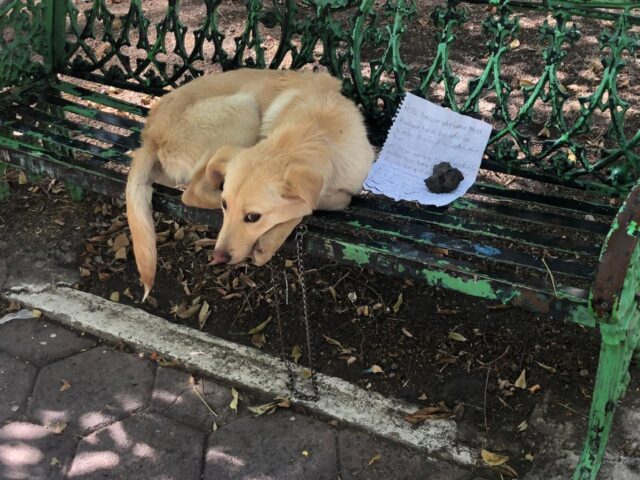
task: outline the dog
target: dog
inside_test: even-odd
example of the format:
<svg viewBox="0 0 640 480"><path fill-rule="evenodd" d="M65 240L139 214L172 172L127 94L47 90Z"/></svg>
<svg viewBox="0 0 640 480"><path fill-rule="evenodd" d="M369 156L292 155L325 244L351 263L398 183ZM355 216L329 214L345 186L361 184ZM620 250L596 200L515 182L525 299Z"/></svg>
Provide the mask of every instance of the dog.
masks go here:
<svg viewBox="0 0 640 480"><path fill-rule="evenodd" d="M236 264L250 258L258 267L267 263L302 219L316 210L339 210L347 207L353 195L359 194L374 159L374 152L367 138L363 116L355 104L342 95L340 81L326 73L242 69L230 72L203 76L167 94L152 108L142 134L142 146L134 152L126 189L127 211L137 266L147 296L152 288L156 270L157 254L151 206L152 183L189 183L181 198L185 205L210 209L222 208L224 217L213 253L214 264Z"/></svg>

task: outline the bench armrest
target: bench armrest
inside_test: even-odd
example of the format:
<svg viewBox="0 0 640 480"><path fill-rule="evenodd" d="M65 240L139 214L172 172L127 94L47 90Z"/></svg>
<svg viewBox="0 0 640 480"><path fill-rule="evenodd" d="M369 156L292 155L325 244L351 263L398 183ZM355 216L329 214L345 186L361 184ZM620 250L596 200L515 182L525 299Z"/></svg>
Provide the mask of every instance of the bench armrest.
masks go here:
<svg viewBox="0 0 640 480"><path fill-rule="evenodd" d="M590 297L590 308L602 323L612 323L612 313L621 296L625 279L632 262L633 253L640 239L640 182L632 190L616 215L601 251L600 259Z"/></svg>

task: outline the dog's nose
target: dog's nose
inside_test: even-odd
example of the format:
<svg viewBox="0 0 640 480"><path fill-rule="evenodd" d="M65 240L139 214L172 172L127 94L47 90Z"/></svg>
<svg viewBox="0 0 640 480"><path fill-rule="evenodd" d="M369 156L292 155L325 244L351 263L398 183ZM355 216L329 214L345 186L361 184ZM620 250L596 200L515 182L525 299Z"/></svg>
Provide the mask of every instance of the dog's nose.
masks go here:
<svg viewBox="0 0 640 480"><path fill-rule="evenodd" d="M223 250L217 249L215 249L213 253L213 263L216 264L224 264L229 263L229 262L231 258L229 253Z"/></svg>

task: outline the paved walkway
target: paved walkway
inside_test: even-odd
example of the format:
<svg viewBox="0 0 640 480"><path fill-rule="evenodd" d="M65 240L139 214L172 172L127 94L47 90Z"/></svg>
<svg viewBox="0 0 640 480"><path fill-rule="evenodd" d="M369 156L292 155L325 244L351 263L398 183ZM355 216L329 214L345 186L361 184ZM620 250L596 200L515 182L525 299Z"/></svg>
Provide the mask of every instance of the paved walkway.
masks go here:
<svg viewBox="0 0 640 480"><path fill-rule="evenodd" d="M229 388L209 379L194 380L190 374L173 368L161 367L143 356L127 353L78 335L44 319L12 320L0 327L0 479L146 479L163 480L216 479L248 480L385 479L473 480L482 478L455 465L428 462L415 452L360 432L336 426L284 408L270 416L254 417L247 410L246 406L263 403L242 392L237 414L229 407L233 397Z"/></svg>

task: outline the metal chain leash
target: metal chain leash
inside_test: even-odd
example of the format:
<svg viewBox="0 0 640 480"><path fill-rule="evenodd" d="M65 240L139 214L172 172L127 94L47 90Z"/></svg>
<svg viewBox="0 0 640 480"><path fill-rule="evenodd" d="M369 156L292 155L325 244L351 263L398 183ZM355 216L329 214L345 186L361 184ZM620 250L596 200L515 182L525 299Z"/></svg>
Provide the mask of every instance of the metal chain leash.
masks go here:
<svg viewBox="0 0 640 480"><path fill-rule="evenodd" d="M288 379L288 388L295 397L305 400L314 401L319 398L319 391L316 378L314 366L314 352L312 347L311 336L312 335L309 317L304 265L303 260L303 243L307 228L305 225L300 225L297 230L295 237L297 264L300 283L307 347L308 367L310 377L312 393L310 394L299 390L296 386L296 376L293 370L292 363L286 356L283 327L280 312L278 288L275 279L275 272L272 264L270 264L272 283L275 289L274 302L276 321L280 342L280 351L281 359L287 367ZM282 273L286 276L286 271Z"/></svg>

